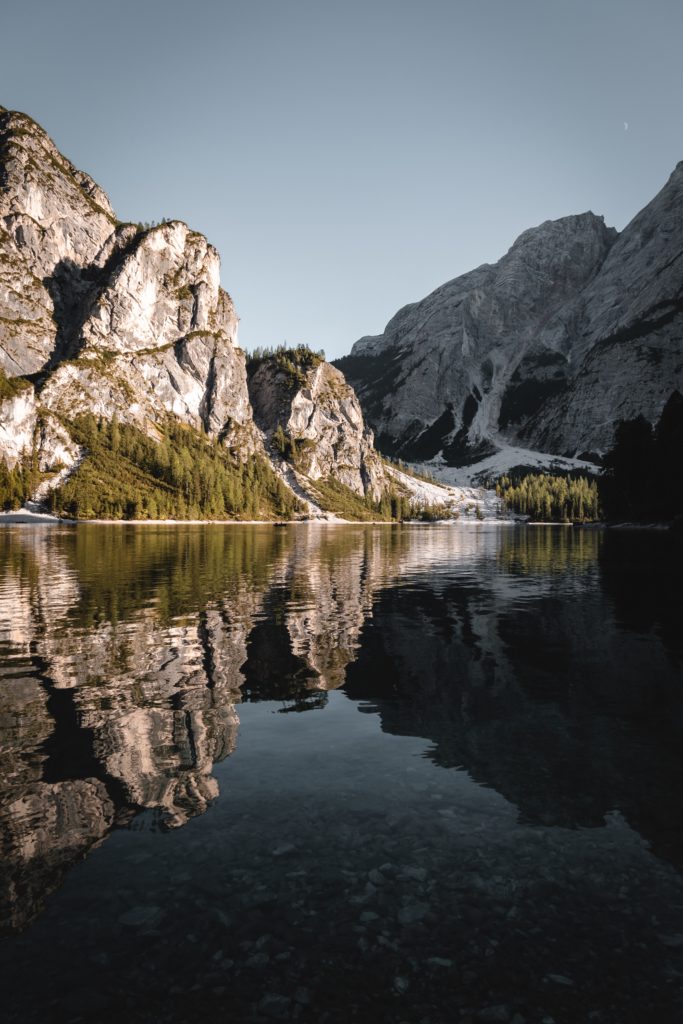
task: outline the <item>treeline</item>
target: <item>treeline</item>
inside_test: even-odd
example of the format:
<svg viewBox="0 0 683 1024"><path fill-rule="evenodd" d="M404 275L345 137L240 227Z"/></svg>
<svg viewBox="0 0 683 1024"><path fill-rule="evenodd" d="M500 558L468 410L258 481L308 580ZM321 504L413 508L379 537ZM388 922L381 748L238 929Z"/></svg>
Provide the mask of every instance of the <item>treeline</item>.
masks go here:
<svg viewBox="0 0 683 1024"><path fill-rule="evenodd" d="M160 441L153 440L137 428L111 420L99 419L88 413L70 424L71 436L87 451L83 463L65 483L48 495L47 504L52 513L80 518L143 519L255 519L290 518L302 508L300 502L274 473L264 458L255 455L242 463L218 442L187 426L169 422Z"/></svg>
<svg viewBox="0 0 683 1024"><path fill-rule="evenodd" d="M584 477L554 476L543 474L528 474L518 479L502 476L496 484L496 494L507 509L529 516L533 520L548 522L595 522L600 516L600 497L597 482Z"/></svg>
<svg viewBox="0 0 683 1024"><path fill-rule="evenodd" d="M3 369L0 367L0 401L16 397L25 389L30 389L30 383L23 377L7 377Z"/></svg>
<svg viewBox="0 0 683 1024"><path fill-rule="evenodd" d="M309 486L318 505L324 510L338 515L343 518L359 521L399 521L410 516L410 506L406 496L386 489L379 500L374 499L370 493L361 496L335 478L328 477L309 482Z"/></svg>
<svg viewBox="0 0 683 1024"><path fill-rule="evenodd" d="M408 522L413 521L431 522L443 519L457 519L459 514L443 504L416 503L412 502L409 495L392 486L385 488L378 500L369 493L362 497L335 478L327 478L309 481L307 485L317 503L322 509L336 514L344 518L360 521Z"/></svg>
<svg viewBox="0 0 683 1024"><path fill-rule="evenodd" d="M273 360L277 368L284 373L290 388L305 386L308 372L326 360L324 350L315 351L305 344L301 344L293 347L282 345L274 347L256 347L247 357L247 371L250 375L254 373L262 363L268 360Z"/></svg>
<svg viewBox="0 0 683 1024"><path fill-rule="evenodd" d="M37 454L35 449L29 453L24 453L16 465L10 468L4 460L0 461L0 508L6 511L20 509L31 496L40 482Z"/></svg>
<svg viewBox="0 0 683 1024"><path fill-rule="evenodd" d="M413 518L413 509L408 495L402 493L396 489L389 487L383 491L379 500L373 503L370 497L370 503L376 511L378 518L391 521L406 521Z"/></svg>
<svg viewBox="0 0 683 1024"><path fill-rule="evenodd" d="M369 493L361 497L349 487L332 477L313 481L309 479L308 484L315 493L316 501L323 510L335 513L343 517L363 521L379 520L386 521L408 521L412 520L431 521L455 517L445 504L413 503L408 493L398 484L391 484L384 489L380 498L376 499ZM316 443L310 439L293 437L283 429L279 422L272 436L272 446L297 472L306 475L310 467L310 458Z"/></svg>
<svg viewBox="0 0 683 1024"><path fill-rule="evenodd" d="M171 218L164 217L159 221L154 220L137 222L136 225L138 232L144 232L158 226L173 222Z"/></svg>
<svg viewBox="0 0 683 1024"><path fill-rule="evenodd" d="M496 492L506 508L542 521L588 522L603 517L611 521L662 522L683 519L683 396L677 390L671 394L656 425L652 426L643 416L619 422L616 428L613 447L605 454L603 472L597 480L538 474L530 474L520 478L501 477L496 484Z"/></svg>
<svg viewBox="0 0 683 1024"><path fill-rule="evenodd" d="M613 446L604 459L605 468L601 484L602 501L607 517L612 520L626 520L640 522L672 520L683 515L683 396L676 390L668 400L657 423L654 427L642 416L618 423Z"/></svg>

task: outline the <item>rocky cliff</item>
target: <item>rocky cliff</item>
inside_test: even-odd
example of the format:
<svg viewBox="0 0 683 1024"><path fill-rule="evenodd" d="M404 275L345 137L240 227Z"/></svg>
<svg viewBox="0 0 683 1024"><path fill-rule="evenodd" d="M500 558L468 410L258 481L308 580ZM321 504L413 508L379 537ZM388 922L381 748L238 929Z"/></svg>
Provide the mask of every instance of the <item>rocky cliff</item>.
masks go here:
<svg viewBox="0 0 683 1024"><path fill-rule="evenodd" d="M591 212L550 221L523 233L497 265L486 265L445 284L421 301L398 311L381 336L362 338L338 364L355 388L381 449L418 461L437 457L452 466L472 463L510 444L568 456L603 452L610 445L616 420L640 414L656 421L669 394L683 382L683 162L657 197L619 234Z"/></svg>
<svg viewBox="0 0 683 1024"><path fill-rule="evenodd" d="M76 453L65 444L57 453L55 437L59 422L85 411L135 424L148 431L167 414L214 435L236 434L242 447L254 443L243 356L237 345L237 317L229 296L219 286L219 255L204 237L177 221L146 228L117 221L106 195L91 179L62 156L42 128L25 115L2 110L0 120L0 367L9 381L1 411L2 430L14 438L2 453L10 459L28 445L38 422L42 423L41 464L73 461Z"/></svg>
<svg viewBox="0 0 683 1024"><path fill-rule="evenodd" d="M148 227L118 221L104 192L61 154L42 128L25 115L0 108L0 459L10 470L30 458L34 484L42 474L57 474L28 491L41 500L65 480L87 460L93 466L92 447L72 425L86 413L100 422L115 419L156 441L169 440L168 423L183 424L225 448L242 464L253 456L261 460L258 476L260 490L295 492L311 513L321 509L309 501L311 481L332 480L364 499L378 499L389 481L353 392L339 371L320 359L293 381L271 360L252 375L251 394L256 407L255 419L249 394L245 356L237 342L238 319L230 296L221 288L219 255L203 236L176 220ZM139 468L159 481L145 508L161 507L159 487L199 495L201 480L191 486L192 456L185 452L186 467L169 465L169 452L159 460L167 467L157 472L148 452ZM91 494L112 477L111 450L90 475L86 502L69 497L70 506L95 509ZM272 441L279 424L299 458L288 462ZM128 434L123 454L130 461L141 446ZM212 507L231 509L236 504L226 489ZM281 499L270 507L270 515L285 514ZM243 474L234 486L254 489ZM109 448L119 443L101 434ZM122 475L132 478L130 465Z"/></svg>
<svg viewBox="0 0 683 1024"><path fill-rule="evenodd" d="M683 160L658 195L627 225L610 250L598 274L577 299L574 306L574 321L567 333L574 370L569 375L567 390L541 408L520 434L525 443L551 451L605 450L612 442L615 422L641 415L654 425L671 394L683 385Z"/></svg>
<svg viewBox="0 0 683 1024"><path fill-rule="evenodd" d="M307 481L314 482L331 476L361 497L368 494L377 499L386 485L385 469L373 446L373 435L366 427L357 397L340 371L306 348L276 354L252 364L249 376L249 390L256 422L275 455L287 455L297 479L305 487Z"/></svg>

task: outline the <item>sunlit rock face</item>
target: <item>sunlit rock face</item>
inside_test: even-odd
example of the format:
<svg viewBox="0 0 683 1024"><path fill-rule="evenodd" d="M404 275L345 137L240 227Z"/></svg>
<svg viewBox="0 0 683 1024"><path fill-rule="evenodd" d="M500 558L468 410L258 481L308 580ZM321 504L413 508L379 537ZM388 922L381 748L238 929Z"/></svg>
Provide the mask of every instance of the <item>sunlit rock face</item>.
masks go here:
<svg viewBox="0 0 683 1024"><path fill-rule="evenodd" d="M33 387L22 388L16 395L0 401L0 456L11 469L36 445L39 470L44 471L61 466L72 466L79 455L78 447L73 441L64 425L55 417L46 414L40 407Z"/></svg>
<svg viewBox="0 0 683 1024"><path fill-rule="evenodd" d="M0 306L0 364L8 376L34 373L44 368L57 354L67 354L70 327L79 305L93 286L92 270L106 242L115 232L116 220L106 195L88 175L78 170L62 155L41 127L24 114L0 110Z"/></svg>
<svg viewBox="0 0 683 1024"><path fill-rule="evenodd" d="M23 453L36 448L41 470L73 467L83 455L70 441L63 422L85 413L133 424L154 437L168 416L199 429L229 445L242 459L263 448L262 430L269 441L277 422L306 445L304 475L312 480L333 477L360 495L379 497L386 479L356 398L340 373L325 362L314 368L302 386L291 389L269 363L262 367L253 384L260 411L255 424L248 390L245 357L237 342L238 318L230 296L220 286L220 256L202 235L177 220L146 228L117 221L105 192L61 155L46 133L27 116L0 108L0 367L15 393L0 402L0 456L12 467ZM292 473L279 472L288 484L305 497Z"/></svg>
<svg viewBox="0 0 683 1024"><path fill-rule="evenodd" d="M324 361L305 371L303 381L294 381L278 364L277 359L266 359L248 381L256 424L270 442L278 426L300 446L297 467L299 474L314 481L332 476L360 496L368 494L378 498L386 483L382 464L373 446L373 435L366 427L358 399L340 371Z"/></svg>
<svg viewBox="0 0 683 1024"><path fill-rule="evenodd" d="M231 299L219 286L219 256L203 236L174 221L135 235L92 304L78 334L78 361L57 368L40 395L43 402L49 409L110 415L115 407L121 418L142 426L167 414L214 434L238 433L244 445L251 428L251 412L246 385L244 356L237 344L237 317Z"/></svg>
<svg viewBox="0 0 683 1024"><path fill-rule="evenodd" d="M168 414L236 445L247 455L258 443L248 398L244 357L237 343L237 317L231 299L219 284L219 255L203 236L177 221L143 230L117 221L105 193L62 155L40 126L22 114L0 110L0 367L8 378L39 374L36 394L30 386L0 408L0 453L11 465L20 442L33 442L37 423L43 428L38 444L43 468L53 463L72 464L78 455L59 442L56 415L70 417L86 411L109 418L116 411L121 421L131 422L152 433L154 424Z"/></svg>
<svg viewBox="0 0 683 1024"><path fill-rule="evenodd" d="M485 265L442 286L426 298L399 311L379 337L362 338L339 364L359 395L365 415L378 436L380 448L418 460L442 455L452 466L473 462L508 442L561 455L603 452L612 440L616 421L640 414L654 422L672 391L683 383L683 359L681 291L683 283L683 164L679 164L663 191L619 234L591 213L550 221L523 233L497 265Z"/></svg>
<svg viewBox="0 0 683 1024"><path fill-rule="evenodd" d="M0 402L0 449L4 456L5 461L11 466L15 465L25 451L30 451L37 421L37 414L35 394L31 387L20 391L17 395Z"/></svg>

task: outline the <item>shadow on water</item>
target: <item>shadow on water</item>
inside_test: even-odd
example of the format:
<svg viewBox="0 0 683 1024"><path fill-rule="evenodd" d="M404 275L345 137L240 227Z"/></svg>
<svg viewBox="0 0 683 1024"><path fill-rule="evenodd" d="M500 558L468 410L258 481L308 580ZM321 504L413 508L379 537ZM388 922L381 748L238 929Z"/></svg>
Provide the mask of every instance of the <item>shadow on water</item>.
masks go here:
<svg viewBox="0 0 683 1024"><path fill-rule="evenodd" d="M657 1007L665 1022L683 945L681 915L683 854L683 742L681 547L670 536L553 529L438 528L90 527L73 530L16 529L0 532L0 910L9 938L0 953L5 968L19 950L13 1000L60 928L85 949L95 934L102 948L88 957L100 982L69 980L77 995L61 1010L61 977L76 968L57 951L34 1019L110 1019L94 989L119 995L112 963L128 978L129 1001L114 1008L134 1020L191 1020L200 991L203 1013L218 1011L228 987L234 1019L426 1021L442 1024L446 1006L464 1021L511 1020L516 1008L528 1024L552 1012L557 1022L642 1020L642 1007ZM641 991L600 1004L600 968L586 958L605 955L616 941L621 951L612 989L640 970ZM183 954L177 958L160 923L173 900ZM641 970L643 928L665 944ZM553 982L565 960L581 980ZM69 885L69 868L80 872L82 898ZM377 985L365 996L348 991L368 979ZM156 971L153 984L139 962L148 954ZM180 985L188 961L200 981ZM299 996L287 987L296 961ZM119 889L135 904L121 913ZM74 868L109 837L104 850ZM596 899L610 910L597 921Z"/></svg>
<svg viewBox="0 0 683 1024"><path fill-rule="evenodd" d="M520 535L504 534L497 561L506 574L492 582L484 576L419 585L407 591L399 586L383 589L365 627L357 660L349 667L345 690L352 699L367 702L363 711L379 714L385 732L426 738L431 744L428 756L441 766L466 769L473 779L496 790L518 807L521 822L574 828L604 826L607 815L618 810L652 845L654 850L683 869L683 812L677 794L683 791L683 690L679 673L683 603L679 586L681 548L667 536L578 534L530 530ZM584 587L587 577L599 580L600 586ZM522 585L509 591L510 577Z"/></svg>

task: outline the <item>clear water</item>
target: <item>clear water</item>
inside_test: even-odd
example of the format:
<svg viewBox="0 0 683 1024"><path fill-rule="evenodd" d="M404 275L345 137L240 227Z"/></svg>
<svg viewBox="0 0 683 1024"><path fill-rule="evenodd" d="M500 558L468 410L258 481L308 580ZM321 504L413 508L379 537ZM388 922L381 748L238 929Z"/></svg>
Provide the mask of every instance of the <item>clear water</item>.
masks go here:
<svg viewBox="0 0 683 1024"><path fill-rule="evenodd" d="M9 1022L143 1021L462 1022L672 1024L683 1019L683 607L681 543L665 535L476 525L451 527L8 527L0 533L0 874L2 1016Z"/></svg>

